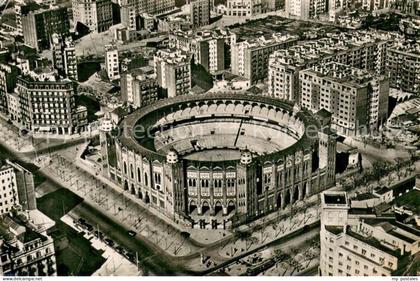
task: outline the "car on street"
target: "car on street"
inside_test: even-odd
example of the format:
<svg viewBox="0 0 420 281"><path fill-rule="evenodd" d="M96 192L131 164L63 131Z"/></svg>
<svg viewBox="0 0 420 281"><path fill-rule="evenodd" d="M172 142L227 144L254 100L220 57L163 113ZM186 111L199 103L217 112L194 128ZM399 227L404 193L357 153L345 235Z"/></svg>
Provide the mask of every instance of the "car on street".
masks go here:
<svg viewBox="0 0 420 281"><path fill-rule="evenodd" d="M115 248L115 249L118 253L123 254L124 253L124 249L120 246L118 244Z"/></svg>
<svg viewBox="0 0 420 281"><path fill-rule="evenodd" d="M113 247L115 243L114 241L108 238L105 238L104 240L105 244L109 245L109 246Z"/></svg>
<svg viewBox="0 0 420 281"><path fill-rule="evenodd" d="M128 235L133 237L136 236L137 233L135 231L131 230L129 232L128 230Z"/></svg>

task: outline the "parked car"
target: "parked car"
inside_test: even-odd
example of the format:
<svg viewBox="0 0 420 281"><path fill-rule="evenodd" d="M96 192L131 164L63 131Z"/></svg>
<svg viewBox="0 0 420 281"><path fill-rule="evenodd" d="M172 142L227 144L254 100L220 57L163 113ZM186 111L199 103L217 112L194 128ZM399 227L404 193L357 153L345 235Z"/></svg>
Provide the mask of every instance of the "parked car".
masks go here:
<svg viewBox="0 0 420 281"><path fill-rule="evenodd" d="M112 246L116 243L114 241L108 238L105 238L104 240L105 244L110 245L108 246L114 247Z"/></svg>
<svg viewBox="0 0 420 281"><path fill-rule="evenodd" d="M135 231L131 230L129 232L128 230L128 235L133 237L136 236L137 233Z"/></svg>

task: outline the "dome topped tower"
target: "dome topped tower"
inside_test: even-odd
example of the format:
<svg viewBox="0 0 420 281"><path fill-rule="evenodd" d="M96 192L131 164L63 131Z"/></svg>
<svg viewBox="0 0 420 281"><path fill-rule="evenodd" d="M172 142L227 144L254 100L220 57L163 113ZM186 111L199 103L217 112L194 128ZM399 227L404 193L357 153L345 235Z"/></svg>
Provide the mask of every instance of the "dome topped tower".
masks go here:
<svg viewBox="0 0 420 281"><path fill-rule="evenodd" d="M166 160L168 164L176 164L179 160L178 154L176 150L172 148L172 149L169 150L166 156Z"/></svg>
<svg viewBox="0 0 420 281"><path fill-rule="evenodd" d="M248 165L252 163L252 153L247 149L246 149L242 151L241 150L240 163L244 165Z"/></svg>

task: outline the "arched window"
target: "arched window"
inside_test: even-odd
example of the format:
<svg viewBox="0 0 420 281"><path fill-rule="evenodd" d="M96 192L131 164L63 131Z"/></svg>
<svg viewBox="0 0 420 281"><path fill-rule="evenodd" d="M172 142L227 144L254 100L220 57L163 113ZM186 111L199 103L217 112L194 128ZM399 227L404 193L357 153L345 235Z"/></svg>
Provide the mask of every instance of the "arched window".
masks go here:
<svg viewBox="0 0 420 281"><path fill-rule="evenodd" d="M134 165L130 164L130 175L132 179L134 179L134 175L133 166Z"/></svg>
<svg viewBox="0 0 420 281"><path fill-rule="evenodd" d="M144 174L144 179L146 187L148 184L148 179L146 171Z"/></svg>
<svg viewBox="0 0 420 281"><path fill-rule="evenodd" d="M127 174L127 166L126 162L123 163L124 169L124 174Z"/></svg>
<svg viewBox="0 0 420 281"><path fill-rule="evenodd" d="M141 182L141 173L140 168L137 168L137 172L138 182Z"/></svg>

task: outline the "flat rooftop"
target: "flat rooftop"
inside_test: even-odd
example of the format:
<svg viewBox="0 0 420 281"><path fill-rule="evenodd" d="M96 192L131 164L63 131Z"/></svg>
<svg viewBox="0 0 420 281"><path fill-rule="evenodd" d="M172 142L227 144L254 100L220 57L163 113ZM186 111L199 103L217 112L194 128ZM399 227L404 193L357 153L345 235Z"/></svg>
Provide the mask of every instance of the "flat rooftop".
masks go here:
<svg viewBox="0 0 420 281"><path fill-rule="evenodd" d="M338 194L329 193L325 193L327 194L323 194L324 198L324 202L327 204L343 205L347 205L346 198L345 194L341 194L337 193Z"/></svg>

